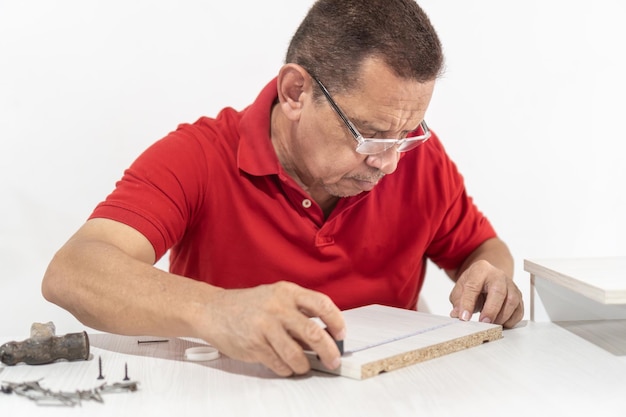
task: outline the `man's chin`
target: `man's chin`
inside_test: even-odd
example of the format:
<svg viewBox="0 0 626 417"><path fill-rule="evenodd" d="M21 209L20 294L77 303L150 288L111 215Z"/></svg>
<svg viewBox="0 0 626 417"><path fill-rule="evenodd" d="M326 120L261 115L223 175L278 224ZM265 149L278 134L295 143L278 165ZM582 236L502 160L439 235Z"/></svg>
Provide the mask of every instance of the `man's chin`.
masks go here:
<svg viewBox="0 0 626 417"><path fill-rule="evenodd" d="M363 192L372 190L376 185L376 183L367 182L356 180L351 180L350 186L339 186L335 185L329 186L325 186L326 191L333 196L342 198L355 196Z"/></svg>

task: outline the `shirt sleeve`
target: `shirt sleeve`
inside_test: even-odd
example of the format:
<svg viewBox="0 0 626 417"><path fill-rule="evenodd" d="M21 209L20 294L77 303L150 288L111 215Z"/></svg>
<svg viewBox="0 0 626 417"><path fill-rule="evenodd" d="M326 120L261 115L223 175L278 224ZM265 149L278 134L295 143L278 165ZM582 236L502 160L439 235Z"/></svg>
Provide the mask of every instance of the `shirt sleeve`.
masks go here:
<svg viewBox="0 0 626 417"><path fill-rule="evenodd" d="M144 235L151 243L155 251L156 260L160 259L174 243L179 240L185 232L187 226L192 220L204 194L203 185L207 179L206 162L202 144L192 125L181 125L179 129L154 144L141 154L125 172L110 195L94 209L89 218L106 218L121 222L134 228Z"/></svg>
<svg viewBox="0 0 626 417"><path fill-rule="evenodd" d="M444 205L440 209L442 214L437 223L434 231L433 238L427 248L426 256L441 268L451 270L459 268L467 257L486 240L497 236L495 230L489 220L478 208L467 192L463 177L458 170L456 164L450 159L440 142L436 140L436 146L432 147L437 156L430 155L431 159L438 160L440 168L434 172L433 183L437 189L432 191Z"/></svg>

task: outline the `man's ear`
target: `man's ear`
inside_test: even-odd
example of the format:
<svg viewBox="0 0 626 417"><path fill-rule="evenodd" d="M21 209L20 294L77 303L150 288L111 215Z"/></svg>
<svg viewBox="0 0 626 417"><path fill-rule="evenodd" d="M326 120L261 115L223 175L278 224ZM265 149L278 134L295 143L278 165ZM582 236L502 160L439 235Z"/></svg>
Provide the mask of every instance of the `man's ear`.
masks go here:
<svg viewBox="0 0 626 417"><path fill-rule="evenodd" d="M285 116L290 120L295 121L299 120L301 111L306 97L311 95L311 78L304 68L296 64L289 63L285 65L280 69L277 80L278 99L279 99L281 108Z"/></svg>

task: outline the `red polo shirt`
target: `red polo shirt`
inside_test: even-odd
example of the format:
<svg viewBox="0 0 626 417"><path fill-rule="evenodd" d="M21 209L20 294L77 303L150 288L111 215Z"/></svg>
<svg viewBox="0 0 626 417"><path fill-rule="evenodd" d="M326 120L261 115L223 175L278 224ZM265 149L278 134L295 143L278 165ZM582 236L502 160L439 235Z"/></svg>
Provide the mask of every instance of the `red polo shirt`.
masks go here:
<svg viewBox="0 0 626 417"><path fill-rule="evenodd" d="M146 236L153 245L158 260L170 249L171 272L227 288L242 288L285 280L328 294L341 309L376 303L414 309L424 277L427 256L442 268L455 269L481 242L496 235L489 222L476 208L466 193L462 177L445 152L436 135L418 148L403 155L395 173L384 177L372 191L341 199L325 221L321 209L282 169L270 141L270 109L277 97L276 83L273 79L249 108L239 112L227 107L215 119L203 117L193 124L184 124L146 150L130 167L105 201L98 205L91 216L108 218L128 224Z"/></svg>

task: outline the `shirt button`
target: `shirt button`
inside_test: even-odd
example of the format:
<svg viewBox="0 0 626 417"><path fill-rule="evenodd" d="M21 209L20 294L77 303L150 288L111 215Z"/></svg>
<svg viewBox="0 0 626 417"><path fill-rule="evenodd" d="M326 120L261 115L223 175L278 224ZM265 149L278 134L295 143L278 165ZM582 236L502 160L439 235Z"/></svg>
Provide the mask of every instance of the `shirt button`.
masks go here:
<svg viewBox="0 0 626 417"><path fill-rule="evenodd" d="M311 200L308 199L304 199L302 202L302 206L305 208L310 208L312 204Z"/></svg>

